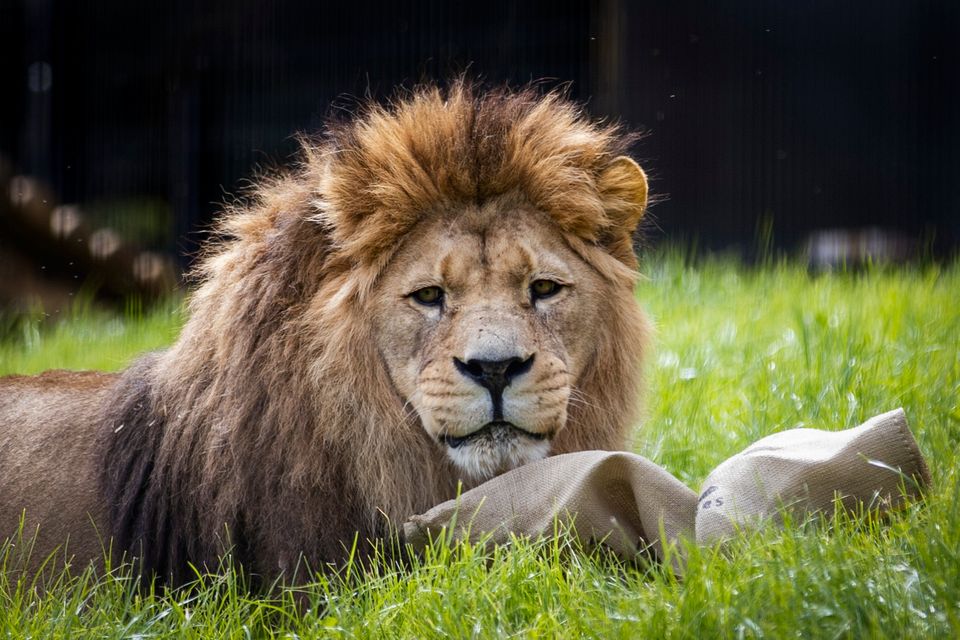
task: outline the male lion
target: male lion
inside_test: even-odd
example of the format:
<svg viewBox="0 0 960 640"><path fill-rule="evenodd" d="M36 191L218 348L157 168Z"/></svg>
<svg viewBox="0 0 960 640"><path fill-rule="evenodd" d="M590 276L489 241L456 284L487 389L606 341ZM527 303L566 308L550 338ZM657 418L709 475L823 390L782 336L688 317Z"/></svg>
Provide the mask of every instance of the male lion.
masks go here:
<svg viewBox="0 0 960 640"><path fill-rule="evenodd" d="M69 540L68 552L81 562L102 560L105 547L137 557L146 571L177 583L190 577L189 564L213 568L226 550L257 576L289 576L304 558L313 568L342 561L354 541L379 540L407 518L455 495L459 481L470 487L507 470L550 454L588 449L622 449L635 417L647 323L633 296L637 269L631 238L648 202L646 176L623 152L628 141L614 127L593 122L565 98L528 89L482 92L462 81L445 90L425 86L384 106L371 105L351 121L330 124L321 138L306 142L298 169L260 184L250 202L226 212L216 241L199 266L200 284L189 300L190 316L176 344L164 352L147 355L119 375L55 372L0 381L0 525L7 536L24 513L28 534L38 529L36 558Z"/></svg>

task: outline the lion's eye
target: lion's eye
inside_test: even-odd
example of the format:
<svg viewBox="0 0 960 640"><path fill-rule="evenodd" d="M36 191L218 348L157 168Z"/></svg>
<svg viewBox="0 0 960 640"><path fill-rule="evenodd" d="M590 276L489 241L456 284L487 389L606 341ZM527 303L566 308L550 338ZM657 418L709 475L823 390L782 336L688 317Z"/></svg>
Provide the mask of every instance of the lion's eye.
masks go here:
<svg viewBox="0 0 960 640"><path fill-rule="evenodd" d="M431 306L439 305L443 299L443 291L440 287L432 286L417 290L410 294L416 302L424 305Z"/></svg>
<svg viewBox="0 0 960 640"><path fill-rule="evenodd" d="M549 298L559 292L563 285L551 280L545 279L538 279L531 283L530 288L532 297L534 301L541 299Z"/></svg>

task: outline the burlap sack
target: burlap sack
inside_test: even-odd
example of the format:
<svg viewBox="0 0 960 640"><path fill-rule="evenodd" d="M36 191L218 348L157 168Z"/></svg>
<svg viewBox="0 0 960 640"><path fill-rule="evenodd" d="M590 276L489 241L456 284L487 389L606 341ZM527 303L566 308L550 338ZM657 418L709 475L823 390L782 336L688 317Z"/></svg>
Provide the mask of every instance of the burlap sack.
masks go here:
<svg viewBox="0 0 960 640"><path fill-rule="evenodd" d="M709 544L731 537L738 530L754 528L768 521L779 523L784 509L789 510L797 519L821 510L831 510L837 497L847 509L855 509L861 504L868 509L885 510L899 505L905 497L918 497L921 489L930 484L930 474L908 426L902 408L872 418L856 428L833 432L805 428L789 430L765 437L720 465L705 480L700 494L696 516L696 541L700 544Z"/></svg>
<svg viewBox="0 0 960 640"><path fill-rule="evenodd" d="M571 528L585 544L603 544L624 559L634 558L638 552L647 551L663 561L665 548L681 536L692 538L697 495L666 471L643 457L625 452L587 451L551 457L513 470L407 521L403 529L405 540L416 548L424 546L430 536L437 536L444 527L452 523L454 538L476 541L485 536L493 545L509 542L511 533L533 537L552 534L557 524ZM661 524L665 538L660 538Z"/></svg>
<svg viewBox="0 0 960 640"><path fill-rule="evenodd" d="M904 496L916 497L930 481L929 472L900 409L873 418L857 428L836 432L807 429L789 430L764 438L718 466L707 478L700 498L668 472L641 456L622 452L589 451L555 456L513 470L407 521L402 529L407 542L417 549L449 526L454 539L486 540L494 544L507 543L512 534L533 537L552 535L557 524L570 528L585 544L601 543L626 560L645 550L661 560L681 536L705 545L727 538L740 529L777 521L783 505L800 515L832 507L836 496L850 509L862 504L871 509L886 509L900 504ZM672 554L674 568L680 569L681 555Z"/></svg>

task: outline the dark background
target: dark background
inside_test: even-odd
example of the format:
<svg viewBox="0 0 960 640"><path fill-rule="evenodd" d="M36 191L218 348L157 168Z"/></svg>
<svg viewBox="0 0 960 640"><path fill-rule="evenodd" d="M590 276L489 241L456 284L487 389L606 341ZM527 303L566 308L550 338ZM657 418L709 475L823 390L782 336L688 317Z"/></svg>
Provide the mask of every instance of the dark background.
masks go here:
<svg viewBox="0 0 960 640"><path fill-rule="evenodd" d="M48 182L58 202L79 203L97 224L110 224L141 244L184 256L195 250L200 230L259 167L288 163L296 149L291 133L319 128L325 116L366 96L387 97L395 87L464 72L494 82L562 84L596 116L622 119L631 129L648 132L635 149L660 201L653 209L653 243L680 238L706 248L734 248L749 257L763 241L793 252L813 230L827 228L886 228L940 253L954 253L960 233L960 44L960 3L945 1L813 2L726 0L722 2L596 0L592 1L350 2L219 0L209 2L0 0L0 153L13 171Z"/></svg>

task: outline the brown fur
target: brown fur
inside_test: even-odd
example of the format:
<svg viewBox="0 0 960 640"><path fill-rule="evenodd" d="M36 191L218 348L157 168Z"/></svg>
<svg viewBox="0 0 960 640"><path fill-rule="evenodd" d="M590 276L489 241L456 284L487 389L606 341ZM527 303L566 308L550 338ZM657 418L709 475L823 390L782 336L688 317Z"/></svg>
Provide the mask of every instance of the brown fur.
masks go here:
<svg viewBox="0 0 960 640"><path fill-rule="evenodd" d="M141 557L146 567L179 582L189 576L185 563L212 566L228 547L253 573L291 576L302 556L315 567L342 560L356 533L360 541L382 537L393 524L453 496L459 475L409 409L382 362L369 307L399 248L410 246L413 230L473 211L503 217L546 215L543 224L605 284L593 299L600 321L590 355L574 385L565 428L556 437L551 452L622 448L638 407L637 396L646 324L632 297L636 266L630 236L646 206L646 182L636 165L620 155L626 142L615 128L592 123L572 104L555 94L540 95L530 90L480 92L460 81L447 90L421 88L387 106L372 106L351 121L331 125L323 138L305 142L303 161L296 171L265 181L248 202L229 211L222 224L223 240L212 247L199 269L200 284L189 301L190 318L176 344L164 353L148 356L129 369L112 388L76 400L85 407L100 399L105 407L97 420L98 477L79 474L83 492L97 482L100 500L83 499L94 519L123 548ZM15 491L31 491L39 482L68 487L76 472L46 466L39 480L13 485ZM89 443L91 418L84 413L78 438ZM48 420L37 415L17 421L22 429ZM73 521L54 529L53 537L80 527ZM59 447L52 445L32 458L54 457ZM10 479L0 478L0 489L10 491Z"/></svg>
<svg viewBox="0 0 960 640"><path fill-rule="evenodd" d="M96 445L100 408L116 379L115 375L86 372L50 371L37 376L11 376L0 379L0 541L16 534L23 515L23 541L19 541L17 555L30 557L23 567L36 567L55 549L61 546L61 557L75 556L86 559L103 557L102 541L106 539L105 511L97 489L99 455Z"/></svg>

